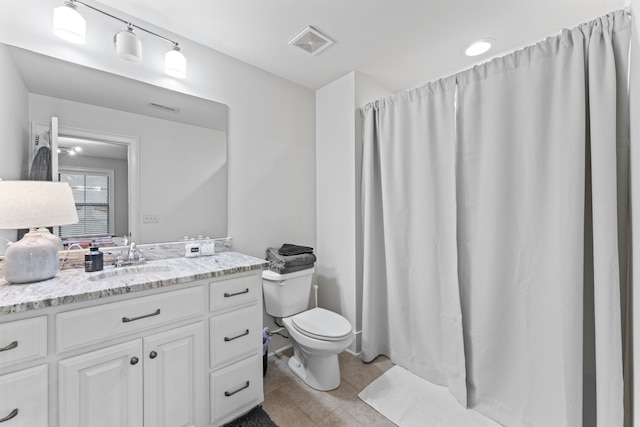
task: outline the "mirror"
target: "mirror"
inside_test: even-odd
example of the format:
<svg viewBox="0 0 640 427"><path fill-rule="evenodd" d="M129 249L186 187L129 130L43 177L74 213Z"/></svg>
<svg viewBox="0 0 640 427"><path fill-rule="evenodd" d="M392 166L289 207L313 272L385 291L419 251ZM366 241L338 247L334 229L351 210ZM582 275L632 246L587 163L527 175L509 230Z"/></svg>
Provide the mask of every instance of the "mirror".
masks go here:
<svg viewBox="0 0 640 427"><path fill-rule="evenodd" d="M38 144L47 143L48 127L52 117L57 117L59 129L58 148L63 151L52 162L56 179L58 170L71 173L88 169L111 169L119 189L126 180L124 199L121 191L113 196L116 201L114 235L131 232L135 243L149 243L181 240L184 236L227 237L227 107L220 103L184 94L11 46L6 46L27 88L31 134L29 140L30 164ZM128 173L122 173L123 167L105 167L105 156L126 160ZM85 149L69 161L69 149L80 145ZM80 164L81 157L92 158L88 164Z"/></svg>

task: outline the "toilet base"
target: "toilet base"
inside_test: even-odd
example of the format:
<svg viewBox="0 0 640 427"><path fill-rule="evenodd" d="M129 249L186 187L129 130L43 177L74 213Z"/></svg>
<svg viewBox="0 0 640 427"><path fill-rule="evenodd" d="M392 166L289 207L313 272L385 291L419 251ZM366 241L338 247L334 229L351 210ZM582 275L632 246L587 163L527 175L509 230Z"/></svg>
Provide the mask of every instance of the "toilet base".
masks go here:
<svg viewBox="0 0 640 427"><path fill-rule="evenodd" d="M336 389L340 386L340 371L337 354L329 355L310 355L306 360L306 367L300 360L295 353L290 359L288 363L290 370L304 382L311 387L320 391L328 391Z"/></svg>

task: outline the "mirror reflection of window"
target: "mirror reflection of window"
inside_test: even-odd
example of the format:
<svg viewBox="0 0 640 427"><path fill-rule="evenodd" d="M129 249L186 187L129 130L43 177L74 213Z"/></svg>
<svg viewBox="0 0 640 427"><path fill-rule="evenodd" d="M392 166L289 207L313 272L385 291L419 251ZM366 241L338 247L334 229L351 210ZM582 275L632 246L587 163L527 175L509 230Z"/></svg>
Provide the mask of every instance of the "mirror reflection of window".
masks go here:
<svg viewBox="0 0 640 427"><path fill-rule="evenodd" d="M59 227L58 235L63 239L114 236L114 215L113 180L114 170L94 170L87 168L83 170L69 170L61 168L59 175L60 181L68 182L71 187L75 200L79 223Z"/></svg>

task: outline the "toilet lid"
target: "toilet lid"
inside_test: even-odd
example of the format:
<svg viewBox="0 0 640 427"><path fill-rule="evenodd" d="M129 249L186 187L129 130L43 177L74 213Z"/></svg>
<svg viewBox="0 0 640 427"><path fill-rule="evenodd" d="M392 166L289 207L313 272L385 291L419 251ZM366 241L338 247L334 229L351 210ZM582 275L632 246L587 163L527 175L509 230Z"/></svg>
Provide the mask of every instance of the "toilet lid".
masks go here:
<svg viewBox="0 0 640 427"><path fill-rule="evenodd" d="M348 320L338 314L322 308L314 308L298 314L291 318L293 326L302 333L313 338L332 341L341 339L352 333L352 327Z"/></svg>

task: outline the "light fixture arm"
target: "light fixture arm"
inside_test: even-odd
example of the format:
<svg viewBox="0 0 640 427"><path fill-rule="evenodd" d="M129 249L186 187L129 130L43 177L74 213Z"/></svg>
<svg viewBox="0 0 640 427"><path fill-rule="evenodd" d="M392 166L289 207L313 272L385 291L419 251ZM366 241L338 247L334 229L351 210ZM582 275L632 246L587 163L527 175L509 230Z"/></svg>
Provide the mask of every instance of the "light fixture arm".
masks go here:
<svg viewBox="0 0 640 427"><path fill-rule="evenodd" d="M129 21L120 18L116 16L90 5L80 0L68 0L68 3L74 5L77 3L82 5L88 8L98 12L111 18L119 21L127 25L127 27L138 29L154 36L161 39L174 45L174 47L179 47L178 43L170 39L160 35L154 32L134 24Z"/></svg>

